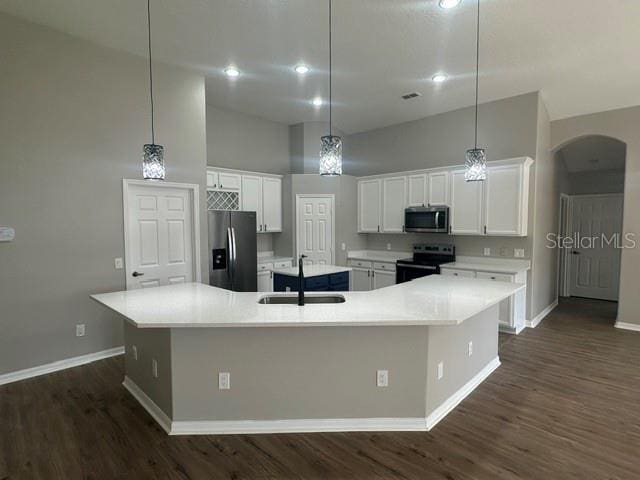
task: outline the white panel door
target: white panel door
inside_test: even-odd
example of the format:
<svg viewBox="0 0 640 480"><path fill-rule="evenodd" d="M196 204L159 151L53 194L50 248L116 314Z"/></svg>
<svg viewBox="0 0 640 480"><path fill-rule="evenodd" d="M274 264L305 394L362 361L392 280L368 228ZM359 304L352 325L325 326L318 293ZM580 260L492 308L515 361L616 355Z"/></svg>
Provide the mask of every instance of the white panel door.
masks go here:
<svg viewBox="0 0 640 480"><path fill-rule="evenodd" d="M372 282L371 275L372 271L370 269L354 268L351 272L351 277L352 281L351 290L356 291L367 291L371 290L372 286Z"/></svg>
<svg viewBox="0 0 640 480"><path fill-rule="evenodd" d="M574 247L571 252L571 278L570 295L597 299L612 300L618 300L618 295L620 264L620 249L615 247L613 243L608 245L603 239L613 239L615 234L620 235L622 230L622 214L623 198L621 194L608 195L572 196L573 238L580 238L582 244Z"/></svg>
<svg viewBox="0 0 640 480"><path fill-rule="evenodd" d="M262 182L263 194L263 215L264 231L271 232L278 232L282 231L282 183L280 178L264 177Z"/></svg>
<svg viewBox="0 0 640 480"><path fill-rule="evenodd" d="M191 192L187 189L161 187L150 185L129 185L125 213L127 225L126 255L127 259L126 285L128 289L151 287L195 281L193 254L193 237Z"/></svg>
<svg viewBox="0 0 640 480"><path fill-rule="evenodd" d="M483 235L483 220L482 216L483 208L483 182L479 181L470 182L466 182L464 178L464 170L451 171L451 200L450 211L451 219L450 224L451 234L466 235Z"/></svg>
<svg viewBox="0 0 640 480"><path fill-rule="evenodd" d="M522 231L522 173L523 168L521 164L507 165L488 168L487 178L485 182L485 223L487 235L526 235L526 231Z"/></svg>
<svg viewBox="0 0 640 480"><path fill-rule="evenodd" d="M418 174L416 175L412 175L408 177L408 185L407 206L424 206L427 202L427 174Z"/></svg>
<svg viewBox="0 0 640 480"><path fill-rule="evenodd" d="M439 172L429 173L427 179L427 204L430 206L449 205L450 200L449 197L449 172Z"/></svg>
<svg viewBox="0 0 640 480"><path fill-rule="evenodd" d="M377 179L372 180L362 180L358 182L358 232L379 232L381 223L380 221L381 213L381 181Z"/></svg>
<svg viewBox="0 0 640 480"><path fill-rule="evenodd" d="M381 231L387 233L402 233L404 230L404 210L406 206L407 178L403 177L396 177L384 178L382 181L382 214Z"/></svg>
<svg viewBox="0 0 640 480"><path fill-rule="evenodd" d="M241 183L242 183L241 193L242 201L242 210L256 212L256 223L258 232L262 232L264 228L263 223L263 206L262 177L249 175L243 175Z"/></svg>
<svg viewBox="0 0 640 480"><path fill-rule="evenodd" d="M396 272L391 272L375 270L372 272L373 280L373 289L377 289L382 288L396 284Z"/></svg>
<svg viewBox="0 0 640 480"><path fill-rule="evenodd" d="M319 265L331 265L333 261L333 220L332 197L315 197L297 196L297 250L298 256L303 255L307 256L305 263Z"/></svg>

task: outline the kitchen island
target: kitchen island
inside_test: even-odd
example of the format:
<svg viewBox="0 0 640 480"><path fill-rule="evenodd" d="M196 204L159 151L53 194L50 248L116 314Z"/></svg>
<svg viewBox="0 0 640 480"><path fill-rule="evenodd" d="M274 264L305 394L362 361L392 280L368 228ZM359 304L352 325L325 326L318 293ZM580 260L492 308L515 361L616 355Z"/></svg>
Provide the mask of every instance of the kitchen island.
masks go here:
<svg viewBox="0 0 640 480"><path fill-rule="evenodd" d="M341 293L345 303L295 305L259 304L265 294L229 291L196 283L93 295L94 299L125 317L125 386L169 434L183 434L391 430L429 430L498 366L498 303L521 289L523 285L457 277L432 276L374 291Z"/></svg>

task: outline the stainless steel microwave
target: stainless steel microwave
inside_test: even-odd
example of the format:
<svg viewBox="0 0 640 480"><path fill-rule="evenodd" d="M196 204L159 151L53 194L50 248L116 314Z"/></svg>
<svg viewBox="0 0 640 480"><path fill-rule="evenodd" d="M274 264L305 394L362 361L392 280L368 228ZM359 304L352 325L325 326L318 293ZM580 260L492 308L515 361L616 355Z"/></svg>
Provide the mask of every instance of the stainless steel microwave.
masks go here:
<svg viewBox="0 0 640 480"><path fill-rule="evenodd" d="M405 209L405 231L410 232L439 233L447 233L449 228L449 207L445 206L432 206L428 207L410 207Z"/></svg>

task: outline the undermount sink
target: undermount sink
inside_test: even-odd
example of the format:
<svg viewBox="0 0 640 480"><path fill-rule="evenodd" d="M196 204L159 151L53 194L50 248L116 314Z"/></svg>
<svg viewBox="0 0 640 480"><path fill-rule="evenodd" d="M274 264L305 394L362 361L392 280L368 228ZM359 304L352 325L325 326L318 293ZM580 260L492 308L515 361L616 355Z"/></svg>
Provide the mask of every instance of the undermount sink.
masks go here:
<svg viewBox="0 0 640 480"><path fill-rule="evenodd" d="M305 304L326 304L345 303L345 297L341 295L305 295L304 300ZM285 304L298 305L298 294L294 295L268 295L259 299L258 303L263 304L269 304L280 305Z"/></svg>

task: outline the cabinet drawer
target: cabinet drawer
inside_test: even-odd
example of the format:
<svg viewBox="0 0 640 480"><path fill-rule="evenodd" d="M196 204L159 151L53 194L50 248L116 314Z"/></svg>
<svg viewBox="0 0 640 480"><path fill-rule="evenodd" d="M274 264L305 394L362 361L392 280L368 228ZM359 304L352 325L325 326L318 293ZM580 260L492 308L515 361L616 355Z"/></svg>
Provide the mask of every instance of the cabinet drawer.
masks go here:
<svg viewBox="0 0 640 480"><path fill-rule="evenodd" d="M264 271L273 270L274 266L274 264L272 263L259 263L257 266L258 271ZM286 265L289 267L292 265Z"/></svg>
<svg viewBox="0 0 640 480"><path fill-rule="evenodd" d="M396 266L395 263L378 262L374 262L373 265L373 269L375 270L390 271L392 272L396 270Z"/></svg>
<svg viewBox="0 0 640 480"><path fill-rule="evenodd" d="M372 266L372 262L368 261L358 260L350 260L349 263L350 266L362 268L371 268Z"/></svg>
<svg viewBox="0 0 640 480"><path fill-rule="evenodd" d="M515 278L513 275L501 273L483 272L477 272L477 278L511 283L515 282Z"/></svg>
<svg viewBox="0 0 640 480"><path fill-rule="evenodd" d="M441 275L457 276L461 277L472 278L476 278L476 271L462 270L445 268L441 268Z"/></svg>
<svg viewBox="0 0 640 480"><path fill-rule="evenodd" d="M292 262L290 261L283 261L279 262L275 262L273 266L277 269L285 268L289 268L292 266Z"/></svg>

